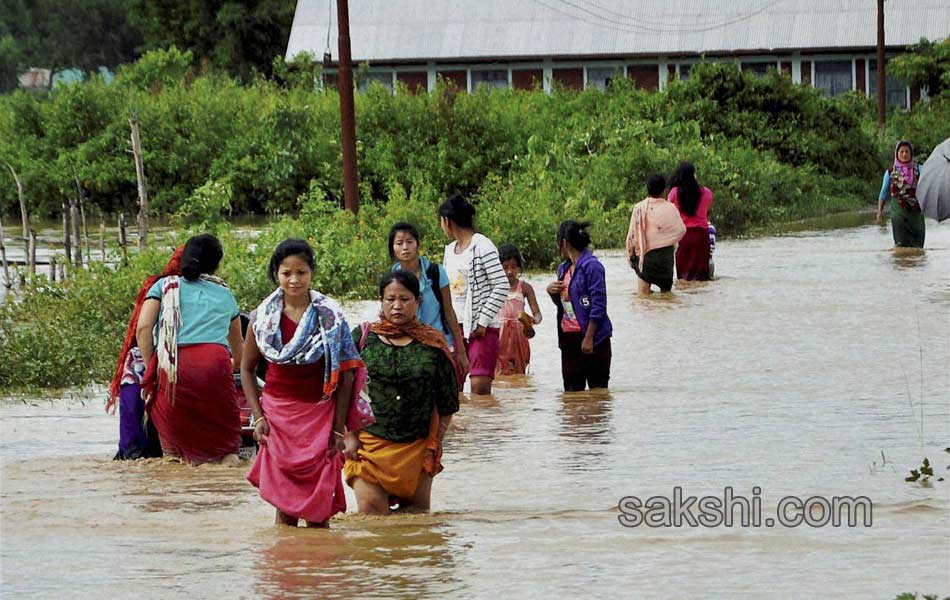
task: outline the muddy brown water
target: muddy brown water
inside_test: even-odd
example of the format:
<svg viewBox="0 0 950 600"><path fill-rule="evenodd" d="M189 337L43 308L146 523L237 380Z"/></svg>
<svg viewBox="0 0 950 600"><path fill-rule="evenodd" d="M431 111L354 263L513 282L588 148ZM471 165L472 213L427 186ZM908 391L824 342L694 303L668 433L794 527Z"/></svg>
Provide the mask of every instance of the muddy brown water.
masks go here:
<svg viewBox="0 0 950 600"><path fill-rule="evenodd" d="M940 475L950 458L950 306L950 226L929 224L926 252L894 254L889 231L872 226L720 243L715 255L719 281L676 289L672 296L635 297L633 276L617 252L605 252L611 316L616 327L611 393L562 394L551 304L542 297L545 320L532 344L532 374L498 383L494 399L466 400L447 439L444 473L435 480L432 514L369 518L353 514L353 495L347 490L349 513L333 520L329 531L279 528L272 525L273 511L244 479L247 468L189 467L159 461L112 463L118 420L102 413L102 389L74 390L57 397L0 400L0 561L3 597L264 597L387 596L544 597L563 594L659 597L893 597L904 591L946 594L950 589L950 480L925 488L902 481L927 455ZM687 495L722 495L725 485L749 497L758 485L766 517L782 496L867 496L874 502L872 527L624 528L618 523L618 501L625 496L671 495L675 485ZM351 305L354 321L373 314L375 304ZM528 278L540 291L551 276L536 274Z"/></svg>

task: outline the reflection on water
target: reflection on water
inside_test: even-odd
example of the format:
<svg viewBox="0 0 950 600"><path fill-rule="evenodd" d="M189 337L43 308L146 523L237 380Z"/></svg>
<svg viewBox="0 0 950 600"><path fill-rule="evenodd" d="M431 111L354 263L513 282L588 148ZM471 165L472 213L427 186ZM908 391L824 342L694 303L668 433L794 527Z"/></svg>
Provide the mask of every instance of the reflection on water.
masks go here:
<svg viewBox="0 0 950 600"><path fill-rule="evenodd" d="M918 248L894 247L891 251L894 265L898 270L922 267L926 266L927 260L927 250Z"/></svg>
<svg viewBox="0 0 950 600"><path fill-rule="evenodd" d="M340 597L364 597L389 593L396 590L404 597L429 597L442 593L453 584L451 578L443 579L444 574L453 571L453 557L449 545L452 536L444 532L438 520L428 516L418 520L409 515L388 519L386 523L367 517L349 516L338 520L332 530L296 530L281 527L274 532L272 543L259 553L254 567L259 576L255 589L258 594L273 598L302 598L325 597L330 593Z"/></svg>
<svg viewBox="0 0 950 600"><path fill-rule="evenodd" d="M610 392L563 393L553 320L543 323L532 343L531 373L497 380L491 397L465 395L445 443L445 471L433 482L433 513L370 518L349 513L332 521L329 531L274 527L272 510L245 480L246 468L191 467L161 461L113 462L118 419L102 414L100 388L62 398L9 400L0 403L0 557L3 597L235 597L420 596L509 597L628 595L651 597L895 597L899 592L950 590L950 502L945 481L924 489L902 480L926 456L941 470L950 462L950 372L950 226L930 227L925 253L893 252L889 230L866 227L717 244L717 282L677 285L672 293L638 297L633 276L619 252L602 253L607 271L610 313L615 329ZM616 506L623 496L670 495L676 485L687 495L721 494L726 485L743 494L761 486L764 510L784 495L866 495L875 502L872 528L716 529L626 529L618 524ZM349 306L354 322L378 312L374 302ZM543 289L549 273L527 278Z"/></svg>

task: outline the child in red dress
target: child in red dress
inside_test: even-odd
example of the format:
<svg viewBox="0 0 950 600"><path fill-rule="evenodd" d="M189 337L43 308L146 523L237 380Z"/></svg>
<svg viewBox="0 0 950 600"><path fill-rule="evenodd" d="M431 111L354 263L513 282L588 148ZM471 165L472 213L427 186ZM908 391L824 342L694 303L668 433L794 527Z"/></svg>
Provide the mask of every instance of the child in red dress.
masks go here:
<svg viewBox="0 0 950 600"><path fill-rule="evenodd" d="M535 335L533 326L540 323L542 318L534 290L531 285L521 279L521 272L523 268L523 259L516 246L508 244L499 247L499 257L510 284L510 290L499 317L501 324L499 339L499 356L496 368L496 375L524 374L530 361L530 348L528 340ZM530 305L531 315L525 314L525 303Z"/></svg>

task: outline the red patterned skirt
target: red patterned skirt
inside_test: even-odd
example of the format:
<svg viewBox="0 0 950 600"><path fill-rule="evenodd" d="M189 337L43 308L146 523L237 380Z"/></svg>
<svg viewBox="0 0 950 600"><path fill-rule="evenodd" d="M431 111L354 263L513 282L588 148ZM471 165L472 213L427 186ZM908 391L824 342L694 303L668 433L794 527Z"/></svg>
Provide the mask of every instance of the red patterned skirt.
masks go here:
<svg viewBox="0 0 950 600"><path fill-rule="evenodd" d="M194 465L219 461L229 454L237 454L241 443L240 429L239 399L232 372L231 357L226 347L219 344L199 344L179 347L177 379L172 397L166 375L162 372L159 377L158 393L147 409L151 420L155 425L165 455L177 457Z"/></svg>

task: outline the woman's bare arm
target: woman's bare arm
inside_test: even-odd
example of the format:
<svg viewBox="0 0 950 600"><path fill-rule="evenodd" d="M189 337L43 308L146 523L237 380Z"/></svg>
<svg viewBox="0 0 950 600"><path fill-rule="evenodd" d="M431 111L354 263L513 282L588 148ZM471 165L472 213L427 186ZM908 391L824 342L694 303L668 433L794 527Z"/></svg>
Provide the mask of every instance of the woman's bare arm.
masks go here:
<svg viewBox="0 0 950 600"><path fill-rule="evenodd" d="M232 356L232 370L239 371L242 365L242 353L244 342L242 333L241 320L240 316L236 316L231 322L228 335L228 341Z"/></svg>
<svg viewBox="0 0 950 600"><path fill-rule="evenodd" d="M540 308L538 304L535 292L532 286L526 282L523 282L523 288L525 296L531 309L533 320L535 324L540 324L542 320L542 316Z"/></svg>
<svg viewBox="0 0 950 600"><path fill-rule="evenodd" d="M160 307L160 301L153 298L149 298L144 301L136 327L136 340L142 356L144 363L148 365L155 350L153 336L154 327L157 321Z"/></svg>

